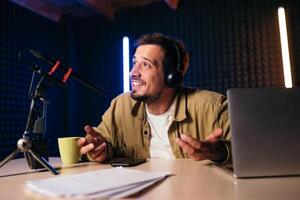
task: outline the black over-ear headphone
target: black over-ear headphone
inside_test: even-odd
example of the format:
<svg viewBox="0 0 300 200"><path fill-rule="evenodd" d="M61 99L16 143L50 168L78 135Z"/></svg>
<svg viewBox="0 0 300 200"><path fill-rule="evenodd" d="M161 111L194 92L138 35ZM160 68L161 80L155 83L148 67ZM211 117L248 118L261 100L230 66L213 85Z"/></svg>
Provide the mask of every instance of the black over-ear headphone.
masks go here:
<svg viewBox="0 0 300 200"><path fill-rule="evenodd" d="M183 75L181 71L180 70L181 62L181 58L179 50L175 42L174 41L173 45L176 50L177 56L177 64L175 69L173 66L167 66L167 68L165 68L165 82L166 86L170 87L171 88L178 88L181 84L183 80Z"/></svg>

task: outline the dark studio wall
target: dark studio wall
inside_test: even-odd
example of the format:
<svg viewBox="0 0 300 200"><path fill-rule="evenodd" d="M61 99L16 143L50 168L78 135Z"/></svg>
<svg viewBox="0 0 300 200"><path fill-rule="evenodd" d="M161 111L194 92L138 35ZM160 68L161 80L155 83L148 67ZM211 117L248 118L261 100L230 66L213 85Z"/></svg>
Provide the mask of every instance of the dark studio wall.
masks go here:
<svg viewBox="0 0 300 200"><path fill-rule="evenodd" d="M119 20L122 32L134 38L141 34L154 31L166 33L182 39L190 53L190 68L186 76L185 84L225 93L228 88L233 87L266 87L275 86L279 87L283 86L282 66L280 45L278 27L277 10L278 4L276 1L261 1L257 0L247 1L236 0L222 1L213 0L209 1L190 0L181 2L180 9L176 12L172 11L165 5L157 3L150 6L123 12L119 16Z"/></svg>
<svg viewBox="0 0 300 200"><path fill-rule="evenodd" d="M51 55L58 58L67 58L67 31L65 25L58 24L7 1L0 1L0 24L1 28L0 37L0 125L0 157L1 159L16 149L17 140L23 136L29 111L30 101L28 94L32 73L31 66L23 61L18 59L19 52L25 49L34 49L43 52L47 55ZM52 87L46 93L46 99L51 102L48 105L48 114L46 138L49 139L49 144L53 153L57 153L56 143L57 137L67 131L67 111L68 91L59 87ZM41 67L47 67L41 63Z"/></svg>
<svg viewBox="0 0 300 200"><path fill-rule="evenodd" d="M67 19L69 30L72 34L70 38L74 47L69 49L72 53L72 57L70 61L74 67L75 66L78 73L86 77L91 82L106 90L104 94L98 94L90 90L75 82L70 82L71 88L71 97L69 102L72 108L70 111L70 124L69 129L71 133L81 133L82 135L83 126L87 124L97 126L103 113L107 108L110 102L114 97L122 92L122 42L122 37L120 37L115 23L101 17L96 17L83 20L77 20Z"/></svg>
<svg viewBox="0 0 300 200"><path fill-rule="evenodd" d="M290 35L289 39L289 43L291 51L291 61L293 69L294 75L295 85L299 87L300 85L300 6L300 2L296 0L291 0L284 3L282 3L288 7L287 14L288 31Z"/></svg>
<svg viewBox="0 0 300 200"><path fill-rule="evenodd" d="M190 54L190 67L185 77L185 85L194 86L224 93L228 88L237 87L284 87L277 12L278 5L283 4L287 10L292 63L296 86L299 86L300 55L299 4L297 0L284 1L280 2L276 0L228 0L224 1L212 0L181 0L178 10L173 11L162 1L145 6L121 11L117 13L114 21L110 21L100 16L96 16L83 19L72 18L67 16L62 23L55 23L7 1L0 1L1 30L0 37L0 67L1 72L0 101L0 159L15 149L16 140L23 134L29 107L29 102L27 94L31 76L31 70L17 59L16 50L25 47L37 49L55 58L60 58L78 73L96 85L103 87L106 91L104 95L99 95L91 91L75 81L70 80L66 89L52 88L48 95L50 100L47 133L50 143L51 155L57 155L56 137L70 135L83 135L82 127L86 124L97 125L113 97L122 92L122 36L127 35L132 42L142 34L152 32L161 32L181 39L185 44Z"/></svg>

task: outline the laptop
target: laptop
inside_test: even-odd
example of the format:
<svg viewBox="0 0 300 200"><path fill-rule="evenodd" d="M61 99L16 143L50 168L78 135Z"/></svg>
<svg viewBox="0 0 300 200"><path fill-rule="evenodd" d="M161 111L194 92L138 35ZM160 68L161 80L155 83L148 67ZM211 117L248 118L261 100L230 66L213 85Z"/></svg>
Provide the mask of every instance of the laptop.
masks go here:
<svg viewBox="0 0 300 200"><path fill-rule="evenodd" d="M229 89L227 92L232 139L232 143L233 175L238 178L257 177L282 176L287 176L300 175L300 88L294 88L289 89L285 88L248 88L246 89Z"/></svg>

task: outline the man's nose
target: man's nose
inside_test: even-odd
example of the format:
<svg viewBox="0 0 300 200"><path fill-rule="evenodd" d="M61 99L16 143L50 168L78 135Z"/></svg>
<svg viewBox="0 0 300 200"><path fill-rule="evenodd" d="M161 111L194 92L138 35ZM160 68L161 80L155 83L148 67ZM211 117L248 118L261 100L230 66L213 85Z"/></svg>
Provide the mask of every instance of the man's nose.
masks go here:
<svg viewBox="0 0 300 200"><path fill-rule="evenodd" d="M136 63L135 66L134 64L130 72L130 76L138 76L139 74L139 67L140 65Z"/></svg>

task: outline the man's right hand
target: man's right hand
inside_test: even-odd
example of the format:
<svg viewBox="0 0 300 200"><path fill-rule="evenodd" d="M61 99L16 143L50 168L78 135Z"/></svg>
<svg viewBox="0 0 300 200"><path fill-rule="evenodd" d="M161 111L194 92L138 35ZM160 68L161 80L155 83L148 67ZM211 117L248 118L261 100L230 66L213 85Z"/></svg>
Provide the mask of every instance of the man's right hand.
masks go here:
<svg viewBox="0 0 300 200"><path fill-rule="evenodd" d="M107 147L106 140L97 132L91 127L91 126L87 125L84 127L85 133L86 131L86 136L79 139L77 143L80 149L80 153L83 154L88 154L89 157L95 161L99 162L103 162L107 160Z"/></svg>

